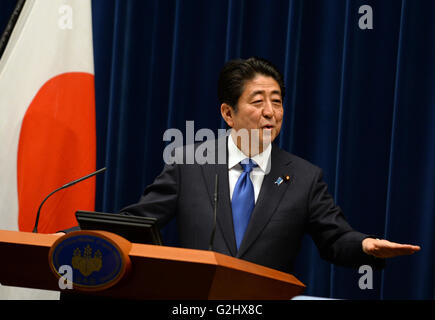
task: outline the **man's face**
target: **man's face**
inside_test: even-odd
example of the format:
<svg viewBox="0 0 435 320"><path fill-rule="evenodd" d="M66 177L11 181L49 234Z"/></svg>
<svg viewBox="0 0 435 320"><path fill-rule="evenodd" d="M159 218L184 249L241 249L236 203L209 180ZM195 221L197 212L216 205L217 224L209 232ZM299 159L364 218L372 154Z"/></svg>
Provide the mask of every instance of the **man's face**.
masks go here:
<svg viewBox="0 0 435 320"><path fill-rule="evenodd" d="M221 113L224 119L230 127L237 131L241 129L248 129L252 139L253 135L258 136L254 132L259 132L259 143L267 146L271 142L278 136L282 125L283 113L283 107L280 87L276 81L271 77L258 74L254 79L250 80L245 83L244 90L237 103L237 112L227 104L222 104L221 109Z"/></svg>

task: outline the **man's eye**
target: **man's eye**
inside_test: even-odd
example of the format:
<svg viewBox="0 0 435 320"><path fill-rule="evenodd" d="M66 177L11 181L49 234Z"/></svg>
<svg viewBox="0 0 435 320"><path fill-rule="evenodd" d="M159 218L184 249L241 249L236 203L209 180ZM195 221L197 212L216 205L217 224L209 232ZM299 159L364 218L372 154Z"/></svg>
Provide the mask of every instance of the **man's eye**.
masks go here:
<svg viewBox="0 0 435 320"><path fill-rule="evenodd" d="M253 104L258 104L262 103L262 100L256 100L251 103Z"/></svg>

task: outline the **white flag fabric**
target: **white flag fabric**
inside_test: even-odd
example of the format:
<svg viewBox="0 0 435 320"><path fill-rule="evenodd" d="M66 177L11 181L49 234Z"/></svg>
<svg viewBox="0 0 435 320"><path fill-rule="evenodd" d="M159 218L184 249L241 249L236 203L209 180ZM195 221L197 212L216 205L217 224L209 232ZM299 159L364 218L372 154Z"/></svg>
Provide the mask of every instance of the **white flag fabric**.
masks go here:
<svg viewBox="0 0 435 320"><path fill-rule="evenodd" d="M0 170L0 229L28 232L32 231L39 205L49 193L68 182L95 171L96 159L95 104L91 0L27 0L21 12L0 62ZM77 225L74 214L76 210L94 210L95 194L95 177L54 194L43 206L38 227L40 233L52 233Z"/></svg>

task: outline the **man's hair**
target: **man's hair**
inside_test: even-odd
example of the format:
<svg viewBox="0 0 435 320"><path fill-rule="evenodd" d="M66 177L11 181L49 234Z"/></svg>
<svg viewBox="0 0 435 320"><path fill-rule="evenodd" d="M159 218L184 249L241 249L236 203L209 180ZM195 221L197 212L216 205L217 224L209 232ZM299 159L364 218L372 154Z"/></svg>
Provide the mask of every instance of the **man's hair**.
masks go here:
<svg viewBox="0 0 435 320"><path fill-rule="evenodd" d="M252 57L245 60L243 59L237 59L227 62L222 69L219 76L218 85L218 97L220 104L225 103L231 106L237 112L237 103L244 90L245 83L250 80L254 79L258 74L271 77L277 82L280 88L282 99L284 99L285 91L285 87L282 74L278 70L272 63L264 59L256 57Z"/></svg>

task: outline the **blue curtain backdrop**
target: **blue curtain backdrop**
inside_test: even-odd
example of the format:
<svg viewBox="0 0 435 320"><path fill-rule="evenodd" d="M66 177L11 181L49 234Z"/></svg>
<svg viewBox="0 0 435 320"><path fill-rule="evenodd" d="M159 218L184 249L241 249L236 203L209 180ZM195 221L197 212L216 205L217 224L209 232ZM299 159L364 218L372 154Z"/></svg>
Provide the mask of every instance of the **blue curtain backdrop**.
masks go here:
<svg viewBox="0 0 435 320"><path fill-rule="evenodd" d="M245 0L181 0L177 1L93 0L93 12L98 148L97 167L108 166L106 175L97 179L97 210L112 212L137 201L145 186L151 183L163 166L162 152L165 146L162 136L166 128L177 128L185 132L185 120L195 120L195 130L224 128L219 111L216 90L218 72L226 60L239 57L261 56L274 62L284 74L287 88L284 125L279 140L281 147L322 167L331 193L344 211L352 226L358 230L394 241L421 245L423 250L412 256L389 259L385 271L374 273L373 290L361 290L358 285L359 271L333 266L321 260L310 238L305 239L294 275L308 285L305 294L325 297L359 299L435 299L435 208L434 204L435 158L435 1L429 0ZM373 10L373 29L361 30L357 24L361 16L357 10L363 5L370 5ZM0 25L3 29L16 0L8 0L1 3ZM167 243L176 245L176 233L173 223L163 231Z"/></svg>

